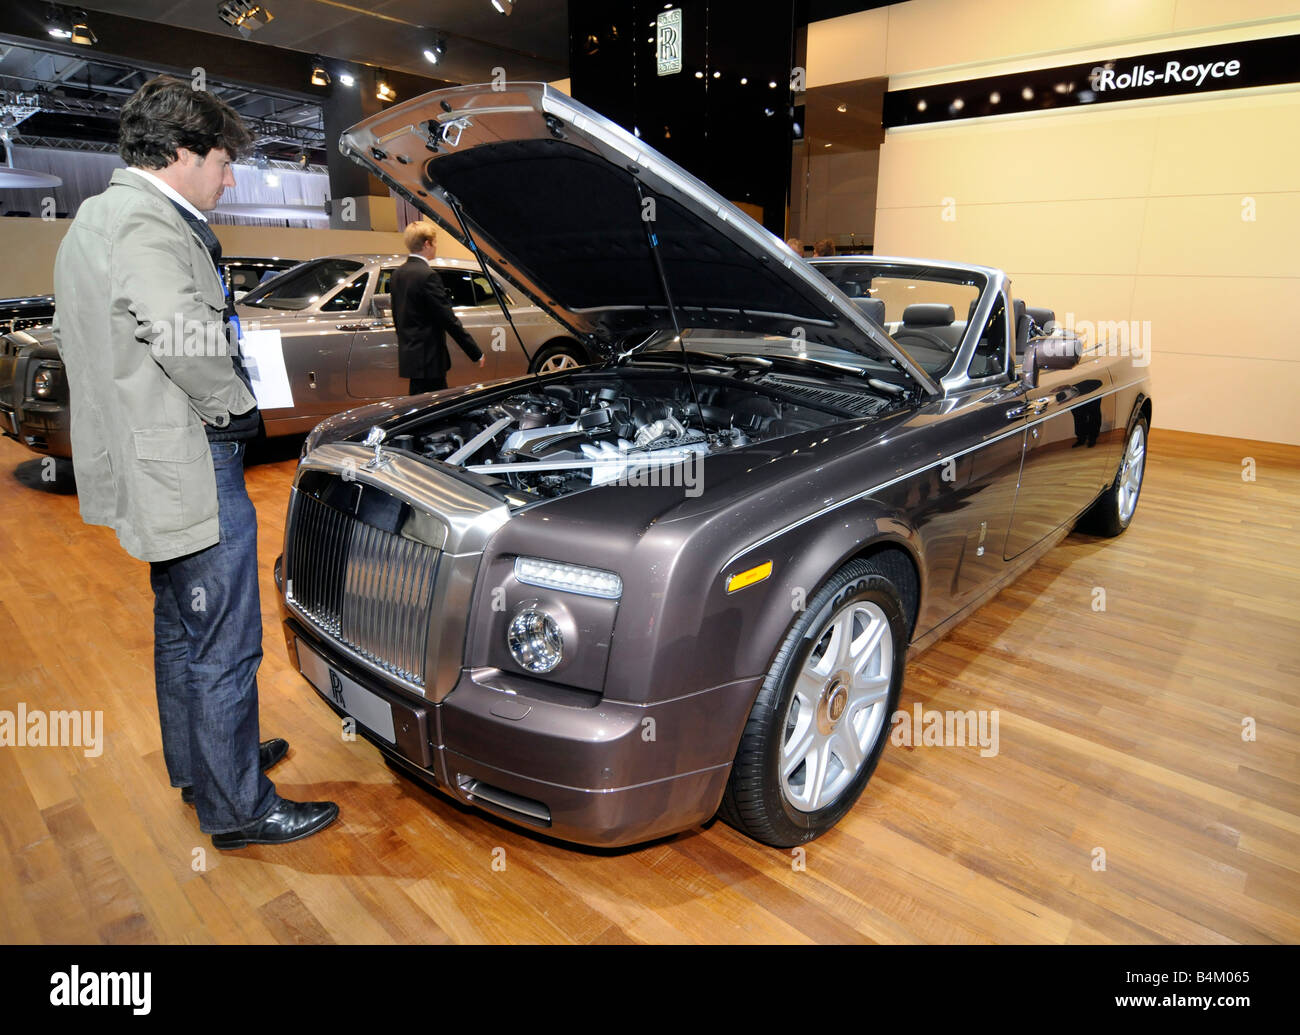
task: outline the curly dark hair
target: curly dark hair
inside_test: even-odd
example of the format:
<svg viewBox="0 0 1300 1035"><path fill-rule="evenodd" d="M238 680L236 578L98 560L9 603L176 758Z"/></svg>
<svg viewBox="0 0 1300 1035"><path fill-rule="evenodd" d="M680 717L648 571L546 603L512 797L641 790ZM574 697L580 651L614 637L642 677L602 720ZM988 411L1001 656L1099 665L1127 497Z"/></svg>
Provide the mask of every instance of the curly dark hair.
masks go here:
<svg viewBox="0 0 1300 1035"><path fill-rule="evenodd" d="M120 114L119 153L127 165L148 169L163 168L178 159L177 148L184 147L200 156L205 156L214 148L224 148L233 159L250 144L251 138L236 112L226 103L205 91L191 88L190 84L170 76L160 75L144 83L125 103Z"/></svg>

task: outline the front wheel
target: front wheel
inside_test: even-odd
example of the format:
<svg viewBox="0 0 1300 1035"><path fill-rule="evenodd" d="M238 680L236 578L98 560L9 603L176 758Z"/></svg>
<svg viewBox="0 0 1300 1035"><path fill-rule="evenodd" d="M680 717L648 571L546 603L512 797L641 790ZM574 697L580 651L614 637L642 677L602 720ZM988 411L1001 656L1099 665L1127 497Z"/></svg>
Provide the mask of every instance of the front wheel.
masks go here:
<svg viewBox="0 0 1300 1035"><path fill-rule="evenodd" d="M859 798L882 754L902 686L907 626L899 591L869 560L852 562L836 572L792 625L759 692L742 736L720 811L721 819L754 839L780 848L813 840L834 826Z"/></svg>
<svg viewBox="0 0 1300 1035"><path fill-rule="evenodd" d="M532 369L533 373L548 373L576 368L588 363L588 358L577 343L566 341L547 345L533 358Z"/></svg>
<svg viewBox="0 0 1300 1035"><path fill-rule="evenodd" d="M1081 524L1085 530L1104 536L1115 537L1127 529L1135 513L1142 486L1149 423L1145 417L1139 417L1131 428L1115 479L1086 515Z"/></svg>

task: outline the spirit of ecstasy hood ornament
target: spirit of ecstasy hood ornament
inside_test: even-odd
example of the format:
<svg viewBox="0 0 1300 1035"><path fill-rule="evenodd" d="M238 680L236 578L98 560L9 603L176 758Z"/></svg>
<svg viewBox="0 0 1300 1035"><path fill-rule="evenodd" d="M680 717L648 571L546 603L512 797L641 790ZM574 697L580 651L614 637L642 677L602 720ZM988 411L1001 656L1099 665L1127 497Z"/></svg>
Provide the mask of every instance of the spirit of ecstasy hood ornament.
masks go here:
<svg viewBox="0 0 1300 1035"><path fill-rule="evenodd" d="M373 446L375 451L374 458L366 463L366 468L371 470L378 469L390 461L382 452L382 443L386 436L385 430L378 426L372 426L363 442L367 446Z"/></svg>

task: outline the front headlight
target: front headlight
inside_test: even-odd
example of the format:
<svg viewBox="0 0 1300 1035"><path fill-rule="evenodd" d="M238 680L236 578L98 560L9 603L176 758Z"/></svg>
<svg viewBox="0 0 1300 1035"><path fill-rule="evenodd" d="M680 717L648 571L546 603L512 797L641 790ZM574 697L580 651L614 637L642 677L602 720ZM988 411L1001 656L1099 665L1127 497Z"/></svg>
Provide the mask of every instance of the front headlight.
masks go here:
<svg viewBox="0 0 1300 1035"><path fill-rule="evenodd" d="M563 639L559 625L549 613L537 607L529 607L519 612L511 621L507 631L507 640L510 652L517 664L526 671L538 674L549 673L557 667L563 658Z"/></svg>
<svg viewBox="0 0 1300 1035"><path fill-rule="evenodd" d="M515 562L515 577L517 581L528 585L617 600L621 597L622 584L620 576L608 571L552 561L539 558L519 556Z"/></svg>

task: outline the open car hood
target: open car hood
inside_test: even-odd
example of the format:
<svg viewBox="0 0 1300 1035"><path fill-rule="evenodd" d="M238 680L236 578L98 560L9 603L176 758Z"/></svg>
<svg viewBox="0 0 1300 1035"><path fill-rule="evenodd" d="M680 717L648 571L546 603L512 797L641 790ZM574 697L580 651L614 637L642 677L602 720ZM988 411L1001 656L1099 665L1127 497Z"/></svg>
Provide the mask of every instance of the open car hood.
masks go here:
<svg viewBox="0 0 1300 1035"><path fill-rule="evenodd" d="M621 127L543 83L521 83L494 90L490 85L464 86L425 94L362 121L341 135L340 148L472 250L475 246L500 274L585 340L609 354L674 323L654 257L657 250L680 326L800 336L892 364L933 395L941 391L929 375L833 285L743 212Z"/></svg>

